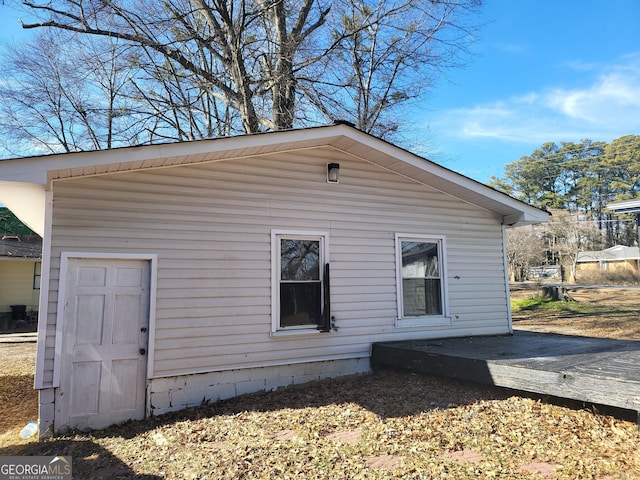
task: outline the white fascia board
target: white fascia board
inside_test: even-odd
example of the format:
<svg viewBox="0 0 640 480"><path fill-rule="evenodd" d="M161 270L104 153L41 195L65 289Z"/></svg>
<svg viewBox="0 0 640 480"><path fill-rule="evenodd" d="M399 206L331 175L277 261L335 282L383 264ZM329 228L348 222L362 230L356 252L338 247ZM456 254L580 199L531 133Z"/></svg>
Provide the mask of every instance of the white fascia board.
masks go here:
<svg viewBox="0 0 640 480"><path fill-rule="evenodd" d="M296 130L262 133L193 141L119 148L107 150L76 152L10 159L0 161L0 180L46 184L48 180L48 172L60 171L88 167L123 164L157 159L183 157L188 164L188 156L223 152L242 151L249 149L286 150L288 146L297 142L313 140L317 142L334 137L338 133L333 129L350 128L343 126L331 126Z"/></svg>
<svg viewBox="0 0 640 480"><path fill-rule="evenodd" d="M47 181L47 171L64 162L64 156L48 156L44 157L32 157L3 160L0 161L0 181L6 182L25 183L46 185Z"/></svg>
<svg viewBox="0 0 640 480"><path fill-rule="evenodd" d="M533 212L520 212L515 214L509 215L504 215L502 224L509 227L514 227L527 225L534 224L544 223L548 222L550 214L543 211L538 210Z"/></svg>
<svg viewBox="0 0 640 480"><path fill-rule="evenodd" d="M0 161L0 180L47 184L49 172L69 170L114 165L115 169L110 171L127 170L133 162L180 158L180 162L189 163L189 157L207 154L214 160L219 153L221 158L232 158L236 156L255 155L322 145L333 146L340 144L340 138L347 138L381 155L378 161L371 158L365 160L385 168L385 159L398 161L427 173L438 181L426 183L451 196L500 214L504 217L523 216L518 222L535 223L547 221L549 214L527 204L397 146L344 124L330 126L254 134L178 143L140 146L89 152L80 152ZM505 220L504 224L515 224L510 220Z"/></svg>
<svg viewBox="0 0 640 480"><path fill-rule="evenodd" d="M34 388L38 390L46 388L44 379L46 367L47 339L47 329L49 317L49 301L50 279L51 253L51 236L53 209L53 195L50 190L45 193L45 220L42 250L41 279L39 299L39 307L37 335L36 362Z"/></svg>
<svg viewBox="0 0 640 480"><path fill-rule="evenodd" d="M527 204L472 179L394 145L354 129L349 128L347 136L378 151L424 171L440 179L449 185L454 186L456 191L442 189L443 192L475 205L494 210L486 205L482 205L473 200L472 196L480 196L497 206L501 205L512 213L503 216L503 224L508 225L538 223L548 222L549 213Z"/></svg>

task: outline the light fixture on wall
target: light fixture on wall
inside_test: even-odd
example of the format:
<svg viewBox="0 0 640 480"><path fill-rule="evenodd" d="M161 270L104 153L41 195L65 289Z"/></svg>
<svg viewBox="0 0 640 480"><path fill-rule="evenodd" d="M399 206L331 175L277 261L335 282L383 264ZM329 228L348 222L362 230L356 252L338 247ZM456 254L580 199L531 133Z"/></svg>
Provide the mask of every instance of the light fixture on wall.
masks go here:
<svg viewBox="0 0 640 480"><path fill-rule="evenodd" d="M327 182L332 183L338 183L339 181L339 173L340 165L337 163L329 163L327 167Z"/></svg>

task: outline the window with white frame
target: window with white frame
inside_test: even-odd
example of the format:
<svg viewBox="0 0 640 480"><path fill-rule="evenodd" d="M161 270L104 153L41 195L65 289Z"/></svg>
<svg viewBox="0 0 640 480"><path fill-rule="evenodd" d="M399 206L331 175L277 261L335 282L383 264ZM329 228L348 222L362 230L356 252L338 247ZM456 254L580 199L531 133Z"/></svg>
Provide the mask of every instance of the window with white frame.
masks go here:
<svg viewBox="0 0 640 480"><path fill-rule="evenodd" d="M41 279L41 269L42 265L39 261L35 263L34 267L33 288L34 289L40 289Z"/></svg>
<svg viewBox="0 0 640 480"><path fill-rule="evenodd" d="M328 241L326 233L312 232L274 231L272 235L272 319L272 328L273 332L288 330L326 330L328 323L328 278L327 255Z"/></svg>
<svg viewBox="0 0 640 480"><path fill-rule="evenodd" d="M398 326L417 326L435 324L450 324L447 311L445 247L445 238L440 236L418 236L396 235L397 264L398 306Z"/></svg>

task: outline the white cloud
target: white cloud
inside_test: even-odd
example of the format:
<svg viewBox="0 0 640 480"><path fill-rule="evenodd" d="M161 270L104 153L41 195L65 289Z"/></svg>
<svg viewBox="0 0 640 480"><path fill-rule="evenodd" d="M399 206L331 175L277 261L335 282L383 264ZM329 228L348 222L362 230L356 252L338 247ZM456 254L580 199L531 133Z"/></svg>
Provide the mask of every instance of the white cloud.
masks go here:
<svg viewBox="0 0 640 480"><path fill-rule="evenodd" d="M498 50L511 54L516 55L520 55L524 53L528 50L525 46L515 43L500 43L493 46Z"/></svg>
<svg viewBox="0 0 640 480"><path fill-rule="evenodd" d="M586 62L581 60L576 60L566 63L567 67L580 72L584 72L591 71L598 68L597 63L590 62Z"/></svg>
<svg viewBox="0 0 640 480"><path fill-rule="evenodd" d="M468 108L445 111L432 126L460 139L495 139L532 144L554 141L575 141L587 138L608 141L626 134L640 134L640 53L623 58L622 63L601 70L589 86L574 89L546 87L534 92L525 92L520 95Z"/></svg>

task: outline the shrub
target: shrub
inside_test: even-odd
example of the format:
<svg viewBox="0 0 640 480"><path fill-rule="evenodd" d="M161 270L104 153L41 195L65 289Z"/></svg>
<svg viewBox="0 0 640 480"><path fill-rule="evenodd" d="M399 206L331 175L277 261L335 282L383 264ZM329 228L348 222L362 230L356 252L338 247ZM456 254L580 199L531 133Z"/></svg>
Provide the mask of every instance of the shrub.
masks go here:
<svg viewBox="0 0 640 480"><path fill-rule="evenodd" d="M628 270L610 271L594 270L581 272L576 277L576 283L581 284L606 285L640 286L640 273Z"/></svg>

